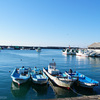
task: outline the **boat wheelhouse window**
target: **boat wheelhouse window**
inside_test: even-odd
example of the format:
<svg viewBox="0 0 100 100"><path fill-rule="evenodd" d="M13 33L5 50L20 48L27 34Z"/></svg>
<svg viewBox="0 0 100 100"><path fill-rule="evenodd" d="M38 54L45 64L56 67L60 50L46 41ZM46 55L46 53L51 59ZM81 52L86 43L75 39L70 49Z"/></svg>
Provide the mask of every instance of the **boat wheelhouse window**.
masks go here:
<svg viewBox="0 0 100 100"><path fill-rule="evenodd" d="M71 50L67 49L67 53L68 52Z"/></svg>
<svg viewBox="0 0 100 100"><path fill-rule="evenodd" d="M74 52L74 50L71 51Z"/></svg>
<svg viewBox="0 0 100 100"><path fill-rule="evenodd" d="M24 69L22 68L20 68L19 71L20 74L24 74Z"/></svg>
<svg viewBox="0 0 100 100"><path fill-rule="evenodd" d="M71 68L69 71L69 73L72 73L73 72Z"/></svg>

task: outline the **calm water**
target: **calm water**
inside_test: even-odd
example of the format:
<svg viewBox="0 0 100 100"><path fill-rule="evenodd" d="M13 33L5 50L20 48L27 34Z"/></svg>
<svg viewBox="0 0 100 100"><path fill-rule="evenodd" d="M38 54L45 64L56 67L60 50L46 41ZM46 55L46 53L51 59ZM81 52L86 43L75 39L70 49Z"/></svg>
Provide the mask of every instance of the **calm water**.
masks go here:
<svg viewBox="0 0 100 100"><path fill-rule="evenodd" d="M57 68L61 70L63 73L66 69L68 71L70 68L74 70L76 70L96 80L100 82L100 58L82 57L70 56L72 55L66 56L62 55L62 54L61 50L50 50L42 49L41 53L38 53L34 50L2 50L0 53L0 100L22 100L26 100L43 99L58 98L71 97L80 96L80 94L85 95L89 95L100 94L100 85L96 87L92 90L80 87L74 86L73 85L72 90L67 90L63 88L58 87L50 81L48 85L41 86L37 86L37 85L31 83L30 81L25 84L24 84L19 87L18 86L16 83L12 82L12 80L10 76L12 71L15 67L28 66L34 68L32 67L36 66L40 68L47 67L48 65L54 58L57 65ZM22 58L22 62L21 60ZM9 72L10 70L11 72Z"/></svg>

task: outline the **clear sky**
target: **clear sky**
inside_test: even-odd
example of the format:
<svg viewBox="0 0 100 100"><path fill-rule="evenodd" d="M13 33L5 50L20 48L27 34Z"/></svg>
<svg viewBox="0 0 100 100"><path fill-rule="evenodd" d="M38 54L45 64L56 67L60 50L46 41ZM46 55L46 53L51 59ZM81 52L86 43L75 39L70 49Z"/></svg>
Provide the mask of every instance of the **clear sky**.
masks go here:
<svg viewBox="0 0 100 100"><path fill-rule="evenodd" d="M91 44L95 42L100 42L100 0L0 0L0 45L17 45L46 46L71 46L86 47Z"/></svg>

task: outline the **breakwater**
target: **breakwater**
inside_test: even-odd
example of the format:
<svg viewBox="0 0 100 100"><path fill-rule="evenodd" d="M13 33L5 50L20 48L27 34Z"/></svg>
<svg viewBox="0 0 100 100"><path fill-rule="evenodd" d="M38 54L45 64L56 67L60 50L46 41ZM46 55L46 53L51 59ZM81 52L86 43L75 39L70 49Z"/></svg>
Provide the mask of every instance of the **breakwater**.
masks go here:
<svg viewBox="0 0 100 100"><path fill-rule="evenodd" d="M34 50L38 48L39 47L42 49L63 49L68 48L70 47L65 47L51 46L44 46L46 47L42 46L12 46L4 45L0 45L0 48L4 50L6 49L11 50ZM70 48L79 49L79 47L78 47L72 47Z"/></svg>

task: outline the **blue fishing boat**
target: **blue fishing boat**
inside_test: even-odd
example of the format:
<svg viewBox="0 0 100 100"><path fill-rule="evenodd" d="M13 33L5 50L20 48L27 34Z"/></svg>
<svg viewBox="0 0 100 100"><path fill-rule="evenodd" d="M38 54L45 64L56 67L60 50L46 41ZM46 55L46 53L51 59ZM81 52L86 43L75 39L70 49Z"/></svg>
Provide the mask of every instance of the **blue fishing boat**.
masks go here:
<svg viewBox="0 0 100 100"><path fill-rule="evenodd" d="M69 72L66 71L65 73L66 75L70 75L72 77L76 77L78 79L77 84L83 87L92 88L95 86L98 86L99 84L99 82L92 79L88 77L83 74L82 74L77 71L73 72L70 68Z"/></svg>
<svg viewBox="0 0 100 100"><path fill-rule="evenodd" d="M31 78L33 82L34 83L42 85L42 84L46 84L48 82L48 78L43 72L43 71L36 67L34 67L34 68L31 72Z"/></svg>
<svg viewBox="0 0 100 100"><path fill-rule="evenodd" d="M24 68L24 66L21 68L15 68L11 75L11 77L13 81L14 82L18 84L19 85L26 82L27 81L29 81L27 80L31 77L30 76L29 72L27 68Z"/></svg>

